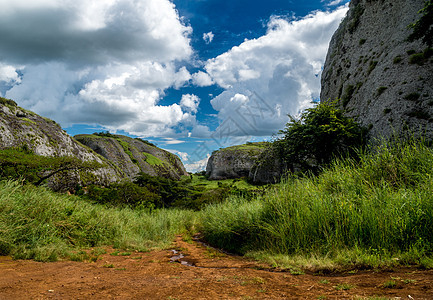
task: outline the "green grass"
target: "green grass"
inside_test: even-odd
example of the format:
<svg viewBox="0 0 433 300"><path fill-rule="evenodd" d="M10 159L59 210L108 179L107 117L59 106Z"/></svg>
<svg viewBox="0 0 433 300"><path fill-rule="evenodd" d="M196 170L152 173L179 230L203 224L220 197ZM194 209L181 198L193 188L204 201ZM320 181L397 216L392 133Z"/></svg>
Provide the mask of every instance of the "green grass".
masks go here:
<svg viewBox="0 0 433 300"><path fill-rule="evenodd" d="M339 160L317 177L295 178L287 180L263 196L250 201L238 197L231 198L228 202L209 206L202 212L201 223L201 230L206 240L212 244L229 251L248 255L288 267L297 265L296 261L303 261L313 269L339 268L337 266L364 267L377 267L401 264L415 264L433 267L431 256L433 251L433 179L431 175L433 168L433 150L418 141L406 144L384 145L371 154L363 154L359 162L351 160Z"/></svg>
<svg viewBox="0 0 433 300"><path fill-rule="evenodd" d="M165 163L163 161L156 157L151 154L147 153L143 153L146 157L146 162L152 166L156 165L157 166L163 166Z"/></svg>
<svg viewBox="0 0 433 300"><path fill-rule="evenodd" d="M200 230L207 242L215 246L234 253L240 253L301 274L303 269L310 269L318 272L328 270L355 270L405 265L417 265L424 268L433 268L433 150L421 142L412 141L408 143L384 144L370 152L361 154L359 160L338 160L317 176L291 177L258 196L251 197L231 196L224 202L209 205L199 212L174 209L157 210L150 212L125 208L108 208L102 205L89 203L77 197L58 194L15 181L0 181L0 255L11 255L15 258L49 261L64 258L76 260L86 260L93 255L97 258L99 252L89 255L81 249L109 246L125 250L116 252L116 256L129 254L134 250L145 250L168 247L178 233ZM234 180L223 183L210 182L199 176L183 178L188 184L215 187L223 185L248 184L240 180Z"/></svg>
<svg viewBox="0 0 433 300"><path fill-rule="evenodd" d="M23 186L15 181L2 181L0 185L0 255L10 255L18 259L34 259L40 261L52 261L61 258L70 258L76 256L76 252L82 248L96 247L110 245L116 248L144 251L150 249L168 247L176 234L190 230L194 225L195 220L193 212L182 210L163 210L150 213L145 211L115 208L107 208L101 205L90 204L77 197L60 195L49 191L43 188L36 188L32 186Z"/></svg>

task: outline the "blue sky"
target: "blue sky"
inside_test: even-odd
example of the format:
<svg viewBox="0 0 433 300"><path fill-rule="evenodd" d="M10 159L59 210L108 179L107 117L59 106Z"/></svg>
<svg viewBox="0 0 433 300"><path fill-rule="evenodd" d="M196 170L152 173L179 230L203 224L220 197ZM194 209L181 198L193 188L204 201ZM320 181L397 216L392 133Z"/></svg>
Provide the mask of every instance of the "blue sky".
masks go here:
<svg viewBox="0 0 433 300"><path fill-rule="evenodd" d="M21 106L58 122L71 135L107 130L111 132L145 138L180 156L189 171L198 171L204 167L208 156L216 149L249 141L269 140L288 120L287 114L295 115L319 100L321 72L330 38L347 11L348 0L317 0L301 1L279 0L258 1L234 0L106 0L102 1L88 0L0 0L0 95L13 99Z"/></svg>

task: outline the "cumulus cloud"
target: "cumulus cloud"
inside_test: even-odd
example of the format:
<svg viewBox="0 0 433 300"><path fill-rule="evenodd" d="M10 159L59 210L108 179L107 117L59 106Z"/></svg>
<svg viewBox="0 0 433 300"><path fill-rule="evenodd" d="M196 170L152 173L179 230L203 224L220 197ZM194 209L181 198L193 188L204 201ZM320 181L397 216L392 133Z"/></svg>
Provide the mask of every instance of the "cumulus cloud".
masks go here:
<svg viewBox="0 0 433 300"><path fill-rule="evenodd" d="M226 90L211 101L213 108L218 111L218 117L222 121L218 130L228 132L234 136L265 136L278 132L288 120L287 114L296 115L301 110L311 105L312 101L318 99L320 91L320 77L330 39L348 10L347 5L330 12L317 11L300 20L290 21L275 16L269 20L267 34L255 40L248 40L216 58L208 60L205 65L205 70L211 79Z"/></svg>
<svg viewBox="0 0 433 300"><path fill-rule="evenodd" d="M20 81L20 79L15 67L8 65L7 65L0 63L0 82L3 82L7 84L19 83Z"/></svg>
<svg viewBox="0 0 433 300"><path fill-rule="evenodd" d="M0 57L5 57L10 61L22 64L35 63L54 60L66 62L73 65L105 64L109 61L128 63L140 60L148 60L163 62L175 59L186 59L192 52L189 43L189 35L192 29L182 24L173 4L167 0L145 0L141 1L125 0L92 1L82 0L29 0L0 0L0 35L2 39L0 46Z"/></svg>
<svg viewBox="0 0 433 300"><path fill-rule="evenodd" d="M202 171L206 169L207 163L210 156L210 154L207 154L207 157L201 160L191 163L186 163L185 166L186 170L191 173L194 173Z"/></svg>
<svg viewBox="0 0 433 300"><path fill-rule="evenodd" d="M204 87L213 85L214 83L211 77L207 73L200 71L198 72L193 74L192 76L193 84L200 87Z"/></svg>
<svg viewBox="0 0 433 300"><path fill-rule="evenodd" d="M204 40L206 44L210 44L213 40L214 38L214 34L211 32L207 32L209 33L204 33L203 36L203 40Z"/></svg>
<svg viewBox="0 0 433 300"><path fill-rule="evenodd" d="M336 6L344 2L347 2L347 0L334 0L330 2L326 5L329 6Z"/></svg>
<svg viewBox="0 0 433 300"><path fill-rule="evenodd" d="M190 45L191 28L183 24L172 2L168 0L113 0L101 1L67 0L62 1L52 0L17 1L0 0L0 35L2 39L0 46L0 81L5 81L12 85L4 94L17 101L19 105L56 120L64 126L80 123L101 125L110 130L121 130L142 136L156 136L171 135L175 133L174 127L185 120L191 123L191 111L197 108L175 104L163 106L158 104L166 89L172 87L177 89L185 85L193 78L185 67L179 67L179 61L189 60L193 51ZM22 66L19 77L13 64Z"/></svg>
<svg viewBox="0 0 433 300"><path fill-rule="evenodd" d="M189 94L185 94L184 96L183 94L180 104L180 105L183 109L192 113L196 113L200 102L200 98L198 96Z"/></svg>

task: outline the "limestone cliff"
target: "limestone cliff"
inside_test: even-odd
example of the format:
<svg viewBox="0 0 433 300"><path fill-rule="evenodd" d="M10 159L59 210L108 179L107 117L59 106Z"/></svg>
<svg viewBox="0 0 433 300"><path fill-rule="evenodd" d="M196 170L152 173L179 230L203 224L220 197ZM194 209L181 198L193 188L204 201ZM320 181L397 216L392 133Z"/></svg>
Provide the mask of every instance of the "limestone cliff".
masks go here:
<svg viewBox="0 0 433 300"><path fill-rule="evenodd" d="M339 98L348 116L353 117L362 125L370 128L371 137L389 136L394 132L400 134L407 131L417 134L422 133L428 138L433 138L433 49L427 47L421 39L410 43L407 39L413 30L407 27L422 16L417 12L424 7L424 0L352 0L347 15L334 35L331 41L323 72L321 97L322 101L333 100Z"/></svg>
<svg viewBox="0 0 433 300"><path fill-rule="evenodd" d="M251 169L260 155L267 149L266 147L267 143L250 143L248 144L235 146L224 148L214 152L208 161L206 169L206 174L210 180L215 180L235 178L248 177Z"/></svg>
<svg viewBox="0 0 433 300"><path fill-rule="evenodd" d="M56 157L65 156L71 156L76 157L83 161L95 161L101 164L102 167L97 170L90 172L95 176L90 176L91 180L85 183L108 184L112 182L121 180L123 177L121 172L102 157L98 156L96 153L80 144L68 135L58 124L51 120L42 117L32 112L19 107L14 101L2 98L0 98L0 149L2 149L25 146L36 154L44 156L52 156ZM54 190L63 189L74 186L82 181L81 174L71 173L66 182L59 182L53 179L48 183ZM90 177L86 175L87 180Z"/></svg>
<svg viewBox="0 0 433 300"><path fill-rule="evenodd" d="M119 169L123 171L128 178L134 179L140 171L152 176L160 176L177 180L183 175L188 175L179 157L169 152L159 148L150 143L140 139L136 139L120 135L104 134L94 135L79 135L75 136L76 140L92 149L97 153L116 165Z"/></svg>

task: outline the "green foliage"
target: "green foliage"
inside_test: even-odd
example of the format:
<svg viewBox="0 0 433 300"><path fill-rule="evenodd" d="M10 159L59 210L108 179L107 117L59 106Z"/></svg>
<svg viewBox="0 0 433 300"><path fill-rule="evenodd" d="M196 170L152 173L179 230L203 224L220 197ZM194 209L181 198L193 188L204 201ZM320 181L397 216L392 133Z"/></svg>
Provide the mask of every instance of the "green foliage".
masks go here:
<svg viewBox="0 0 433 300"><path fill-rule="evenodd" d="M292 178L280 184L272 191L251 201L239 197L233 198L225 203L209 206L202 212L200 229L206 240L219 247L243 254L253 251L265 252L269 255L282 255L310 257L325 257L341 264L359 267L379 267L383 264L420 264L431 259L433 252L433 180L431 174L433 167L433 150L421 142L414 141L406 143L385 144L371 152L363 154L358 162L351 159L338 160L317 177L305 178Z"/></svg>
<svg viewBox="0 0 433 300"><path fill-rule="evenodd" d="M428 60L433 54L433 48L429 48L431 47L424 49L424 51L419 53L412 53L409 59L409 63L412 64L416 64L420 66L421 66L428 61Z"/></svg>
<svg viewBox="0 0 433 300"><path fill-rule="evenodd" d="M342 110L336 108L335 103L321 103L313 108L307 109L301 116L299 120L295 120L292 116L290 121L280 133L285 136L281 139L276 141L275 146L278 150L280 156L293 168L297 167L304 171L310 170L315 171L330 163L334 157L347 154L351 155L355 155L355 149L364 145L364 130L355 122L351 119L344 116Z"/></svg>
<svg viewBox="0 0 433 300"><path fill-rule="evenodd" d="M427 111L420 108L416 108L407 113L407 115L410 117L414 117L418 119L425 120L430 120L430 115Z"/></svg>
<svg viewBox="0 0 433 300"><path fill-rule="evenodd" d="M359 25L361 16L362 16L364 12L364 8L359 4L357 4L353 12L352 19L352 20L348 25L348 30L350 34L353 34L356 30Z"/></svg>
<svg viewBox="0 0 433 300"><path fill-rule="evenodd" d="M341 99L343 107L346 107L349 102L351 99L353 95L356 90L356 89L354 85L347 85L345 89L344 93Z"/></svg>
<svg viewBox="0 0 433 300"><path fill-rule="evenodd" d="M97 203L120 207L127 206L132 208L147 209L152 209L160 206L161 196L150 191L145 187L141 187L131 182L124 182L122 183L114 183L107 187L103 187L95 185L88 186L85 191L82 190L77 193L85 198L93 201Z"/></svg>
<svg viewBox="0 0 433 300"><path fill-rule="evenodd" d="M98 136L103 137L109 137L116 138L116 135L112 134L108 131L103 131L105 132L96 132L92 134Z"/></svg>
<svg viewBox="0 0 433 300"><path fill-rule="evenodd" d="M413 29L413 32L409 35L408 40L411 41L417 40L422 38L423 42L429 46L429 47L433 46L433 0L425 0L424 8L419 11L419 14L423 14L420 19L414 23L409 25L409 28Z"/></svg>
<svg viewBox="0 0 433 300"><path fill-rule="evenodd" d="M0 150L0 179L16 179L21 178L27 182L35 185L39 185L45 182L46 180L55 175L63 175L70 171L88 171L96 169L102 166L96 162L83 162L77 158L68 156L58 157L50 157L37 155L30 151L26 145L21 148L12 148Z"/></svg>
<svg viewBox="0 0 433 300"><path fill-rule="evenodd" d="M0 104L13 107L17 107L17 103L14 101L13 100L1 97L0 98Z"/></svg>
<svg viewBox="0 0 433 300"><path fill-rule="evenodd" d="M191 211L169 210L148 212L141 210L132 210L128 208L107 208L101 205L91 204L77 197L57 194L40 187L38 188L28 185L22 185L15 181L2 181L0 185L0 255L10 255L18 259L33 259L43 261L50 261L65 257L77 257L76 251L82 248L95 247L109 245L118 248L144 251L148 249L166 247L170 245L175 235L191 229L196 221L194 215Z"/></svg>
<svg viewBox="0 0 433 300"><path fill-rule="evenodd" d="M394 64L397 64L401 62L402 61L402 57L399 55L395 57L393 61Z"/></svg>
<svg viewBox="0 0 433 300"><path fill-rule="evenodd" d="M420 66L424 64L424 57L423 53L415 53L410 56L409 61L410 64L415 64L420 65Z"/></svg>
<svg viewBox="0 0 433 300"><path fill-rule="evenodd" d="M146 158L146 162L151 165L154 166L164 166L165 163L163 161L149 153L143 153Z"/></svg>
<svg viewBox="0 0 433 300"><path fill-rule="evenodd" d="M417 101L420 97L421 95L419 93L415 92L408 94L403 98L410 101Z"/></svg>
<svg viewBox="0 0 433 300"><path fill-rule="evenodd" d="M139 138L135 138L135 140L137 140L141 142L150 146L156 147L156 144L152 143L147 140L146 140Z"/></svg>
<svg viewBox="0 0 433 300"><path fill-rule="evenodd" d="M367 75L370 75L371 73L376 67L378 63L378 61L370 61L369 67L367 71Z"/></svg>
<svg viewBox="0 0 433 300"><path fill-rule="evenodd" d="M378 96L382 95L388 88L389 87L382 86L378 88L377 91Z"/></svg>

